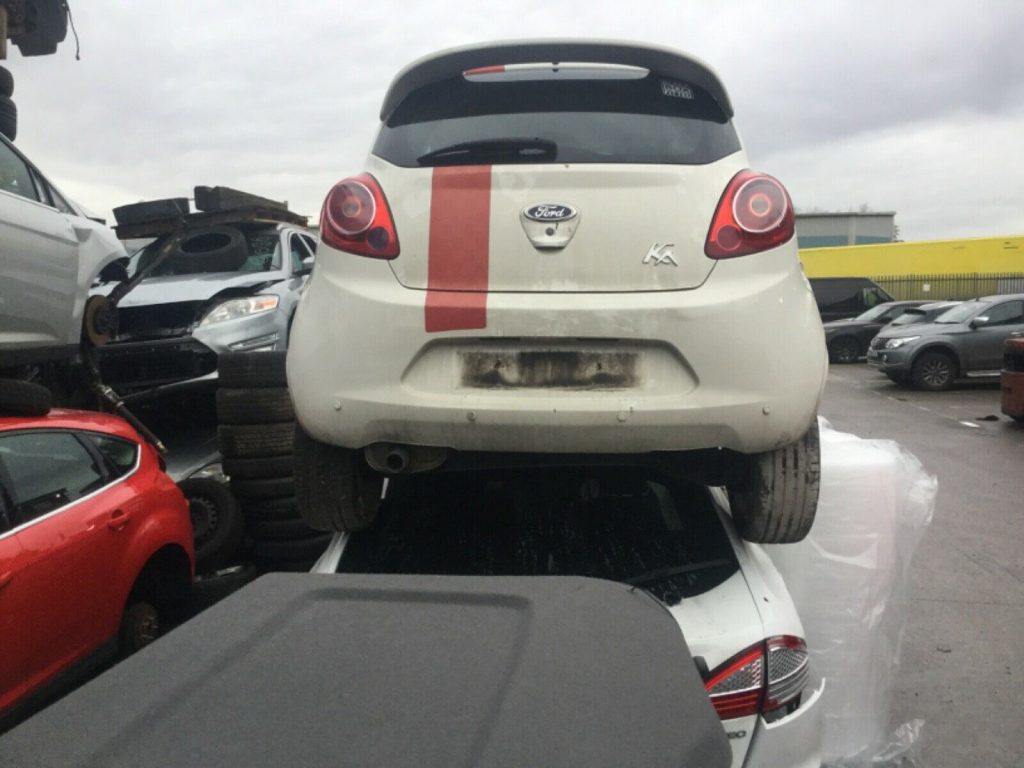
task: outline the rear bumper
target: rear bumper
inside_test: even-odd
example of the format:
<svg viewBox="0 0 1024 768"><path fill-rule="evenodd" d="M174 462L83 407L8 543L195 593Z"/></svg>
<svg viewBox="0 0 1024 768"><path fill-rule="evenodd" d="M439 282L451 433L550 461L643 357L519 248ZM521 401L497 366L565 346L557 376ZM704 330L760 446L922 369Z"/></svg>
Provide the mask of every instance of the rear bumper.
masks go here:
<svg viewBox="0 0 1024 768"><path fill-rule="evenodd" d="M828 367L817 308L791 253L760 253L758 266L719 263L708 282L698 290L638 293L486 294L487 324L482 330L427 333L423 322L426 291L401 288L385 263L322 249L322 258L296 313L288 359L288 382L300 423L320 441L352 448L386 442L497 452L621 453L725 447L748 453L769 450L796 440L814 419ZM637 354L638 376L627 385L615 387L468 386L459 361L480 350L631 351Z"/></svg>
<svg viewBox="0 0 1024 768"><path fill-rule="evenodd" d="M823 679L818 688L808 693L800 707L794 712L771 723L759 718L750 747L742 764L744 768L821 768L822 720L821 698L826 687Z"/></svg>
<svg viewBox="0 0 1024 768"><path fill-rule="evenodd" d="M1020 418L1024 417L1024 372L1012 372L1004 369L1001 374L1001 409L1003 413L1011 417Z"/></svg>

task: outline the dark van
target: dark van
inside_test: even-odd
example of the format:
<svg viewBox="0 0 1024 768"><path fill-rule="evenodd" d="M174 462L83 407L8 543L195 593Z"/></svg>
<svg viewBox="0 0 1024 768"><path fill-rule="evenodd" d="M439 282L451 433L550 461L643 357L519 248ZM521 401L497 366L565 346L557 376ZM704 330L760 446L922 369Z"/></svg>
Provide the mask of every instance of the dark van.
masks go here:
<svg viewBox="0 0 1024 768"><path fill-rule="evenodd" d="M809 278L822 320L827 321L854 317L880 303L894 301L893 297L870 279L859 277L842 277L838 278Z"/></svg>

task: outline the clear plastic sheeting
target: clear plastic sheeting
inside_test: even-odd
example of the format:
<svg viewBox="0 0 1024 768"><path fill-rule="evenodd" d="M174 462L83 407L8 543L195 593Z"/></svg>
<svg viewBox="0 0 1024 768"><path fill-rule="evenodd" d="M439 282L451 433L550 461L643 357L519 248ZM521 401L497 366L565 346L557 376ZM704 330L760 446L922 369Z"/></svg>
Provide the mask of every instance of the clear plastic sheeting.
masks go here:
<svg viewBox="0 0 1024 768"><path fill-rule="evenodd" d="M891 732L889 721L893 682L906 621L909 567L913 555L934 512L937 483L916 458L893 441L865 439L833 430L828 422L821 419L822 486L815 522L809 536L801 543L765 547L784 578L804 625L812 661L812 677L828 679L822 702L824 729L822 755L824 764L849 768L913 765L923 721L915 720Z"/></svg>

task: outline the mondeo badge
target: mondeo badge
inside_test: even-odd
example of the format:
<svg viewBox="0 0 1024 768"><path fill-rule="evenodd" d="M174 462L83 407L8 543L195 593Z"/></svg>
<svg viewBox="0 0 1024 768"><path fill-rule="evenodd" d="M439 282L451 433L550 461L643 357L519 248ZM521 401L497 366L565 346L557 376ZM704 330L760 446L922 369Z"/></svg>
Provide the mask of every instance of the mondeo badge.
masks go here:
<svg viewBox="0 0 1024 768"><path fill-rule="evenodd" d="M542 222L560 222L567 221L573 218L577 215L576 209L571 206L564 204L545 203L532 206L524 210L523 215L530 220Z"/></svg>
<svg viewBox="0 0 1024 768"><path fill-rule="evenodd" d="M539 250L550 251L564 248L571 240L579 224L581 218L577 210L571 205L560 203L542 203L522 209L520 219L525 233L533 246Z"/></svg>

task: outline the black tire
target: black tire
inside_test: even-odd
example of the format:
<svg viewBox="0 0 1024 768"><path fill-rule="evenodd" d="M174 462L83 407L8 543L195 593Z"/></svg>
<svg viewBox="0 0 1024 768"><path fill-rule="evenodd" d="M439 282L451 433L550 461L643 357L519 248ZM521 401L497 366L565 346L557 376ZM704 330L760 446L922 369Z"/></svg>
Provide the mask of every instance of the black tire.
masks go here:
<svg viewBox="0 0 1024 768"><path fill-rule="evenodd" d="M255 479L248 480L231 479L231 489L241 498L260 498L293 497L295 492L295 486L293 477L283 477L279 478Z"/></svg>
<svg viewBox="0 0 1024 768"><path fill-rule="evenodd" d="M238 389L221 386L216 393L218 422L222 424L242 425L293 422L295 418L291 400L287 388L256 388Z"/></svg>
<svg viewBox="0 0 1024 768"><path fill-rule="evenodd" d="M272 520L301 519L295 497L281 497L279 498L249 499L243 500L243 508L247 520L251 522L258 520Z"/></svg>
<svg viewBox="0 0 1024 768"><path fill-rule="evenodd" d="M291 423L283 424L253 425L218 425L218 440L222 456L230 458L257 458L279 456L286 456L291 453L294 428Z"/></svg>
<svg viewBox="0 0 1024 768"><path fill-rule="evenodd" d="M740 457L736 474L728 488L733 520L741 537L751 542L780 544L798 542L805 538L811 529L816 512L820 482L820 441L818 424L816 418L810 429L796 442L776 450Z"/></svg>
<svg viewBox="0 0 1024 768"><path fill-rule="evenodd" d="M0 97L0 132L9 140L13 142L16 138L17 132L17 109L15 103L8 97Z"/></svg>
<svg viewBox="0 0 1024 768"><path fill-rule="evenodd" d="M255 458L223 458L222 463L223 472L233 480L240 480L285 477L292 475L294 467L292 455Z"/></svg>
<svg viewBox="0 0 1024 768"><path fill-rule="evenodd" d="M221 387L246 389L250 388L287 387L285 368L286 351L265 351L263 352L233 352L220 354L218 358L218 380Z"/></svg>
<svg viewBox="0 0 1024 768"><path fill-rule="evenodd" d="M240 545L244 531L244 519L238 503L228 487L213 478L189 478L178 484L189 503L190 515L193 525L196 568L197 574L214 571L226 565L236 553Z"/></svg>
<svg viewBox="0 0 1024 768"><path fill-rule="evenodd" d="M379 508L383 482L382 476L370 469L359 452L322 443L307 435L300 425L295 426L295 475L296 497L300 513L311 528L328 531L359 531L371 524Z"/></svg>
<svg viewBox="0 0 1024 768"><path fill-rule="evenodd" d="M828 348L830 362L844 364L855 363L859 358L861 353L860 346L856 338L849 336L838 336L831 341Z"/></svg>
<svg viewBox="0 0 1024 768"><path fill-rule="evenodd" d="M928 391L942 391L951 388L957 376L957 363L948 353L936 350L923 352L914 362L911 375L911 380L914 386L920 389Z"/></svg>
<svg viewBox="0 0 1024 768"><path fill-rule="evenodd" d="M216 226L189 232L179 243L170 258L179 263L203 272L231 272L239 270L249 256L249 249L245 238L237 227L230 226Z"/></svg>
<svg viewBox="0 0 1024 768"><path fill-rule="evenodd" d="M285 540L259 540L254 542L251 549L253 557L266 563L296 561L314 560L322 554L333 537L332 533L317 533L305 538Z"/></svg>
<svg viewBox="0 0 1024 768"><path fill-rule="evenodd" d="M248 528L248 533L255 540L263 541L272 540L290 540L308 538L319 533L310 528L299 516L293 519L271 520L252 520Z"/></svg>
<svg viewBox="0 0 1024 768"><path fill-rule="evenodd" d="M0 379L0 413L23 416L44 416L52 409L52 394L47 388L38 384L12 379Z"/></svg>
<svg viewBox="0 0 1024 768"><path fill-rule="evenodd" d="M0 97L9 98L13 95L14 81L12 73L5 67L0 66Z"/></svg>

